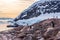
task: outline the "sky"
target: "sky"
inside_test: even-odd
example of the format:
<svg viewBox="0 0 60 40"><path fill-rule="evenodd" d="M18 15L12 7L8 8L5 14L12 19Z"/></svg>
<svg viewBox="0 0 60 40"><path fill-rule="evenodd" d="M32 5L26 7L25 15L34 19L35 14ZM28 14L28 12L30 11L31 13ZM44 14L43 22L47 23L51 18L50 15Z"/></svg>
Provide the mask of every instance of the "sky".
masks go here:
<svg viewBox="0 0 60 40"><path fill-rule="evenodd" d="M14 18L20 14L20 13L31 5L36 1L34 0L0 0L0 17L3 17Z"/></svg>

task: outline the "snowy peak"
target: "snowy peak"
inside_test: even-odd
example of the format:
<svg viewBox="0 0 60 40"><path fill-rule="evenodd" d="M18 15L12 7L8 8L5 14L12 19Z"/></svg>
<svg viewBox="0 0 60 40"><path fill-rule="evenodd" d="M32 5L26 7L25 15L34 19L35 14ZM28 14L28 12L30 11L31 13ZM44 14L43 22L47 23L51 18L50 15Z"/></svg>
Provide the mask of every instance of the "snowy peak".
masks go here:
<svg viewBox="0 0 60 40"><path fill-rule="evenodd" d="M21 13L21 15L20 15L13 20L17 20L16 21L20 19L20 20L25 19L27 19L39 16L39 15L47 13L49 14L50 13L60 12L60 1L59 0L55 1L57 0L52 1L51 0L47 1L43 3L40 2L42 1L38 1L31 5L31 6Z"/></svg>

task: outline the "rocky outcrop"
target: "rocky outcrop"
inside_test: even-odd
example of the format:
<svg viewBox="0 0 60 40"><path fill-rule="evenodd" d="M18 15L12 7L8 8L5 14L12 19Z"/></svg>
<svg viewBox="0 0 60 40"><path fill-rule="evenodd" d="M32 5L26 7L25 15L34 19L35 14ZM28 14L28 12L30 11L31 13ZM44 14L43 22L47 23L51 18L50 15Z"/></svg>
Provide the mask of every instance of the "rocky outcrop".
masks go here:
<svg viewBox="0 0 60 40"><path fill-rule="evenodd" d="M45 20L30 26L24 26L16 27L13 29L0 32L0 40L60 40L60 19L56 19L52 18L54 19L47 19Z"/></svg>

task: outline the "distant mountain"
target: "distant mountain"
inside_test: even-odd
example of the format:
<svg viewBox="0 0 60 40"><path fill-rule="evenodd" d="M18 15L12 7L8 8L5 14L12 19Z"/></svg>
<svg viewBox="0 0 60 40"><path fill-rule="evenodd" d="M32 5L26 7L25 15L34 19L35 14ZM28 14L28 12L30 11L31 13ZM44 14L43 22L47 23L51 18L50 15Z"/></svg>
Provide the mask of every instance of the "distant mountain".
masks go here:
<svg viewBox="0 0 60 40"><path fill-rule="evenodd" d="M2 18L1 16L0 20L0 24L11 23L11 21L14 19L12 18Z"/></svg>
<svg viewBox="0 0 60 40"><path fill-rule="evenodd" d="M12 20L14 18L2 18L1 16L0 20Z"/></svg>

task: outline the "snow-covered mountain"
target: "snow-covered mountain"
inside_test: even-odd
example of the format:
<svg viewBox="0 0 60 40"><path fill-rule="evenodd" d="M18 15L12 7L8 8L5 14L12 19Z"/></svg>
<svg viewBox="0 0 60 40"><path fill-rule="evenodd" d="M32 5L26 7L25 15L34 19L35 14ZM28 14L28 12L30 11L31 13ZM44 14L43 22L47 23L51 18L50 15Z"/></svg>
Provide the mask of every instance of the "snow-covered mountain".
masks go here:
<svg viewBox="0 0 60 40"><path fill-rule="evenodd" d="M60 18L60 1L58 0L48 0L43 2L39 1L38 1L33 4L28 8L21 13L21 15L19 15L19 16L15 18L13 23L15 24L22 25L31 25L35 23L39 22L46 19L56 17Z"/></svg>
<svg viewBox="0 0 60 40"><path fill-rule="evenodd" d="M40 1L36 2L31 6L27 9L22 12L21 15L18 16L15 20L21 19L19 20L23 19L27 19L39 16L40 14L51 13L60 12L60 1L46 1L43 3L42 4Z"/></svg>

